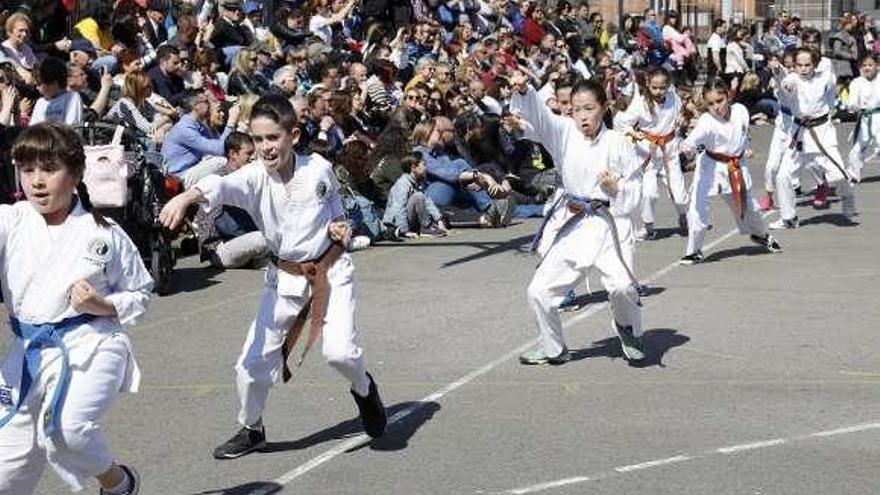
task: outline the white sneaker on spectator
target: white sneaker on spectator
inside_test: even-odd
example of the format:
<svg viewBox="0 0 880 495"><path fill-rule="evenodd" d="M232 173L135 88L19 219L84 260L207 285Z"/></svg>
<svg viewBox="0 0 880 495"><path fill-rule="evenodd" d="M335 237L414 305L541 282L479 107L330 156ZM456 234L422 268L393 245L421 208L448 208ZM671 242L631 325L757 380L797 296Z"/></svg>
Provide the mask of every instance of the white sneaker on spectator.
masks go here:
<svg viewBox="0 0 880 495"><path fill-rule="evenodd" d="M371 245L371 239L367 236L354 236L350 241L347 247L348 252L353 252L363 250L367 248Z"/></svg>

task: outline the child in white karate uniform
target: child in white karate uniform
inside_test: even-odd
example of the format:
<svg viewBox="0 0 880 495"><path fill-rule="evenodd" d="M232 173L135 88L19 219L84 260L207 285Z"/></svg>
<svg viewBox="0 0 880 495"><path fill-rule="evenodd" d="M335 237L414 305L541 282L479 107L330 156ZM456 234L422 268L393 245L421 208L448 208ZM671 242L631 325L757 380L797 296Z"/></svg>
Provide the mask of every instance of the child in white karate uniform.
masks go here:
<svg viewBox="0 0 880 495"><path fill-rule="evenodd" d="M686 236L687 226L686 210L689 198L680 164L679 151L679 139L676 133L681 124L682 103L675 89L670 83L670 76L664 68L652 68L645 76L646 88L634 97L627 110L618 114L615 118L615 129L628 134L638 140L636 150L643 169L643 183L641 213L644 230L639 236L645 239L652 240L658 238L654 227L656 206L660 193L660 176L665 177L669 195L678 213L678 225L682 234Z"/></svg>
<svg viewBox="0 0 880 495"><path fill-rule="evenodd" d="M320 334L323 338L322 351L328 363L348 380L366 432L374 438L383 434L388 419L375 382L366 371L354 315L355 299L354 267L351 258L344 250L351 234L331 164L318 155L301 155L293 152L300 133L293 107L285 97L270 94L261 98L253 107L250 126L259 160L228 175L206 177L186 192L172 199L159 215L163 224L172 229L179 225L191 204L200 203L209 211L228 204L246 210L265 237L271 253L265 288L256 317L250 326L241 354L235 367L240 405L238 419L241 429L213 452L216 459L232 459L259 450L266 445L262 417L270 390L280 376L286 381L291 377L286 361L308 316L311 322L301 359Z"/></svg>
<svg viewBox="0 0 880 495"><path fill-rule="evenodd" d="M877 56L873 54L868 54L860 61L861 75L850 83L848 104L849 110L858 114L858 120L853 135L853 145L849 154L850 165L859 180L861 177L861 171L870 149L876 154L880 148L878 141L878 135L880 131L880 80L877 76L878 72Z"/></svg>
<svg viewBox="0 0 880 495"><path fill-rule="evenodd" d="M691 190L691 202L688 214L689 231L686 255L680 260L680 264L692 264L702 262L704 258L702 247L709 222L709 207L712 197L721 195L730 207L741 234L749 234L753 242L763 246L770 252L781 252L780 244L768 233L762 217L757 213L757 205L750 192L751 180L747 162L749 115L748 110L740 104L729 104L729 86L721 78L705 83L703 90L703 99L709 111L700 116L693 130L682 143L681 148L684 152L691 155L699 152Z"/></svg>
<svg viewBox="0 0 880 495"><path fill-rule="evenodd" d="M855 189L854 185L859 179L858 171L844 161L838 148L837 131L830 119L835 100L835 78L826 71L818 71L819 53L811 49L801 48L795 52L795 73L786 76L781 85L781 90L791 95L795 117L794 145L796 149L796 159L789 163L787 169L781 170L777 182L779 194L780 219L769 226L774 229L789 229L798 227L798 220L795 208L795 196L792 178L796 177L802 167L811 164L821 167L828 183L836 183L837 194L841 197L842 212L846 221L851 221L856 214Z"/></svg>
<svg viewBox="0 0 880 495"><path fill-rule="evenodd" d="M602 119L608 107L605 90L593 81L579 81L571 91L572 116L555 115L546 106L522 74L517 73L510 79L515 89L510 108L526 121L525 137L544 144L561 170L565 193L558 200L539 233L537 251L542 260L528 288L528 300L535 314L540 346L519 356L522 364L561 364L572 358L563 338L559 307L567 293L584 279L593 267L599 270L609 295L612 317L612 327L620 337L624 353L631 360L643 359L641 307L634 277L632 273L634 238L630 217L639 204L641 193L641 172L633 145L622 133L605 127Z"/></svg>
<svg viewBox="0 0 880 495"><path fill-rule="evenodd" d="M136 248L122 229L99 215L90 213L88 195L82 180L86 162L81 141L72 129L60 123L44 123L27 128L15 142L12 152L27 201L0 206L0 279L13 333L12 347L0 371L0 495L31 494L48 463L73 491L81 491L87 478L96 477L104 495L129 495L139 493L139 476L133 468L115 463L99 424L120 391L136 391L140 374L122 325L133 326L145 312L153 283Z"/></svg>
<svg viewBox="0 0 880 495"><path fill-rule="evenodd" d="M775 119L775 125L771 139L765 169L765 195L758 199L759 210L764 211L773 209L775 205L774 194L777 189L777 178L784 165L795 159L794 150L791 145L791 140L795 129L792 98L790 94L778 88L787 72L794 69L794 57L792 53L785 53L781 67L777 58L772 58L768 65L774 69L775 94L779 103L779 111ZM799 187L799 178L793 177L795 187Z"/></svg>

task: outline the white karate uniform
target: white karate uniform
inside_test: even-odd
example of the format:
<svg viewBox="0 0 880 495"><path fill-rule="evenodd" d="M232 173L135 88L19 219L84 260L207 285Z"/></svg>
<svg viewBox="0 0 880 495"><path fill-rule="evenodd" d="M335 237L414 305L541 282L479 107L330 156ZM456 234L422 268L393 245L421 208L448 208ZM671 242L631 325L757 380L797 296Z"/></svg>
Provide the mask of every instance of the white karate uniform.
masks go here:
<svg viewBox="0 0 880 495"><path fill-rule="evenodd" d="M811 163L821 167L822 176L829 182L837 182L837 192L841 197L845 213L854 212L855 206L855 189L833 163L820 150L808 129L804 128L798 130L795 123L796 137L802 144L786 168L781 169L777 181L781 218L789 220L796 216L794 187L792 182L803 166ZM796 74L790 74L783 80L781 90L789 93L792 97L792 110L798 119L812 119L828 114L833 110L835 101L835 77L829 71L817 72L809 79L804 79ZM825 150L837 163L846 169L848 174L856 181L859 177L859 171L855 170L844 161L838 149L836 128L829 120L813 129Z"/></svg>
<svg viewBox="0 0 880 495"><path fill-rule="evenodd" d="M858 172L859 178L867 153L872 146L875 154L879 151L878 138L880 131L880 111L877 113L870 113L860 117L859 133L854 138L854 143L849 154L850 164L853 170ZM875 75L874 79L870 81L861 76L855 79L850 83L848 105L849 109L854 112L865 111L870 112L880 110L880 78Z"/></svg>
<svg viewBox="0 0 880 495"><path fill-rule="evenodd" d="M209 211L225 204L245 209L265 237L270 251L286 261L303 262L317 259L332 245L328 230L330 223L344 214L339 185L329 162L318 155L305 156L296 154L294 177L286 186L276 173L267 171L261 160L225 176L207 176L196 185L208 202L204 207ZM288 329L310 296L311 291L306 278L289 274L270 263L265 280L265 287L255 319L251 324L240 356L236 364L238 394L241 406L237 421L244 426L253 426L260 420L272 385L282 374L282 345ZM352 383L352 389L363 396L367 395L369 386L354 316L355 300L354 266L349 254L343 254L330 269L328 275L331 288L323 329L323 354L328 363ZM294 349L289 359L298 359L299 351Z"/></svg>
<svg viewBox="0 0 880 495"><path fill-rule="evenodd" d="M122 325L134 325L145 312L153 282L144 266L136 247L119 226L102 227L78 204L62 225L48 227L41 215L27 201L0 208L0 276L5 304L10 315L23 323L43 324L77 316L69 301L70 287L84 278L115 307L118 317L97 317L64 335L62 339L69 352L69 384L60 419L60 429L51 437L44 436L44 420L61 368L61 351L55 347L44 348L40 353L40 372L18 412L0 431L0 495L32 493L47 463L53 468L73 491L81 491L85 480L108 471L113 459L101 431L100 422L120 391L137 392L140 373L132 354L130 341L122 331ZM24 354L28 341L14 336L11 349L0 371L0 388L5 390L6 403L0 403L0 416L4 416L18 404Z"/></svg>
<svg viewBox="0 0 880 495"><path fill-rule="evenodd" d="M641 309L637 293L625 266L617 256L612 239L612 231L606 220L597 215L583 215L565 230L559 231L573 214L561 203L544 229L538 252L543 259L528 288L528 300L535 314L541 344L547 356L558 356L565 347L558 308L568 292L584 279L593 266L602 273L602 283L608 291L613 323L631 327L636 338L642 334ZM528 123L524 137L544 145L561 171L565 192L576 197L608 201L620 238L620 245L626 264L631 267L633 262L634 238L631 216L639 204L641 195L640 168L632 143L620 132L603 128L595 140L588 139L573 118L552 114L533 89L529 88L524 96L515 92L511 99L511 110L520 114ZM597 174L606 168L619 177L617 197L610 198L602 191L597 180Z"/></svg>
<svg viewBox="0 0 880 495"><path fill-rule="evenodd" d="M776 95L781 108L785 108L791 113L785 113L780 110L775 119L775 125L768 152L768 156L765 168L765 190L769 193L776 191L776 183L779 170L783 168L783 164L787 164L795 159L795 151L790 144L795 127L792 107L794 103L791 93L779 90ZM790 168L790 164L785 166Z"/></svg>
<svg viewBox="0 0 880 495"><path fill-rule="evenodd" d="M717 161L704 152L699 154L691 188L691 201L688 213L689 233L686 254L692 254L701 250L710 220L709 205L712 197L721 194L733 213L740 233L764 237L767 233L763 219L757 212L757 205L751 193L752 182L747 159L744 154L748 147L749 112L742 104L731 104L729 120L724 121L707 112L701 115L692 131L682 143L682 148L686 150L695 150L700 145L713 152L731 156L742 156L740 163L746 191L745 213L742 219L735 212L731 195L731 187L726 163Z"/></svg>
<svg viewBox="0 0 880 495"><path fill-rule="evenodd" d="M685 214L689 198L680 164L679 151L679 139L677 135L665 147L665 152L659 147L646 140L639 141L636 146L639 163L643 163L650 158L650 162L643 174L643 181L641 215L643 222L653 224L655 220L656 202L660 195L659 186L660 176L666 176L665 160L670 174L666 181L679 214ZM625 132L641 131L655 135L665 136L677 130L682 103L674 88L670 87L663 105L655 104L653 112L650 111L643 95L636 95L626 111L618 113L614 118L615 129Z"/></svg>

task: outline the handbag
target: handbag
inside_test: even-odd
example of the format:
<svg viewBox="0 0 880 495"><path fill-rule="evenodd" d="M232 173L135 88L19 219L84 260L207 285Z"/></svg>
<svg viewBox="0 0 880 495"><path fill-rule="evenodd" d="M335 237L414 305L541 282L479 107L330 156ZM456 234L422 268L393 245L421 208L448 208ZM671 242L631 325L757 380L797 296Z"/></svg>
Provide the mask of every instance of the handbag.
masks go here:
<svg viewBox="0 0 880 495"><path fill-rule="evenodd" d="M117 126L111 142L106 145L98 145L84 146L86 166L83 179L89 191L89 198L93 206L98 208L119 207L125 206L128 200L128 190L127 183L130 172L129 164L121 140L124 129L122 126Z"/></svg>

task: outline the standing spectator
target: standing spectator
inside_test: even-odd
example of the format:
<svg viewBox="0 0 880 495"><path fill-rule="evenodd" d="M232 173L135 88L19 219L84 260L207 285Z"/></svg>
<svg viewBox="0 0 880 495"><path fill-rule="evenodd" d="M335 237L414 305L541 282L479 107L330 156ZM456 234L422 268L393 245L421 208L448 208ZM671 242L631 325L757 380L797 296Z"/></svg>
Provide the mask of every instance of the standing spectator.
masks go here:
<svg viewBox="0 0 880 495"><path fill-rule="evenodd" d="M67 66L62 60L50 57L44 60L40 65L38 70L39 80L39 89L41 96L35 104L30 120L30 126L46 121L61 122L71 126L80 126L83 121L83 108L82 101L78 93L67 90Z"/></svg>
<svg viewBox="0 0 880 495"><path fill-rule="evenodd" d="M775 57L780 60L782 59L784 52L782 42L778 35L781 28L778 20L774 18L767 18L764 23L764 33L761 39L761 43L763 47L764 55L767 57Z"/></svg>
<svg viewBox="0 0 880 495"><path fill-rule="evenodd" d="M749 69L748 65L742 45L744 34L744 28L736 26L730 29L726 51L726 60L724 72L724 78L729 83L731 91L735 94L737 92L743 76Z"/></svg>
<svg viewBox="0 0 880 495"><path fill-rule="evenodd" d="M725 21L719 18L713 22L713 31L707 42L707 74L709 79L716 76L720 76L725 73L726 51L727 42L724 37L726 30Z"/></svg>
<svg viewBox="0 0 880 495"><path fill-rule="evenodd" d="M848 17L841 20L840 30L832 34L828 40L831 50L829 55L832 60L833 70L838 79L838 83L847 84L854 77L855 73L854 66L857 59L857 53L856 40L851 33L853 29L853 21Z"/></svg>

